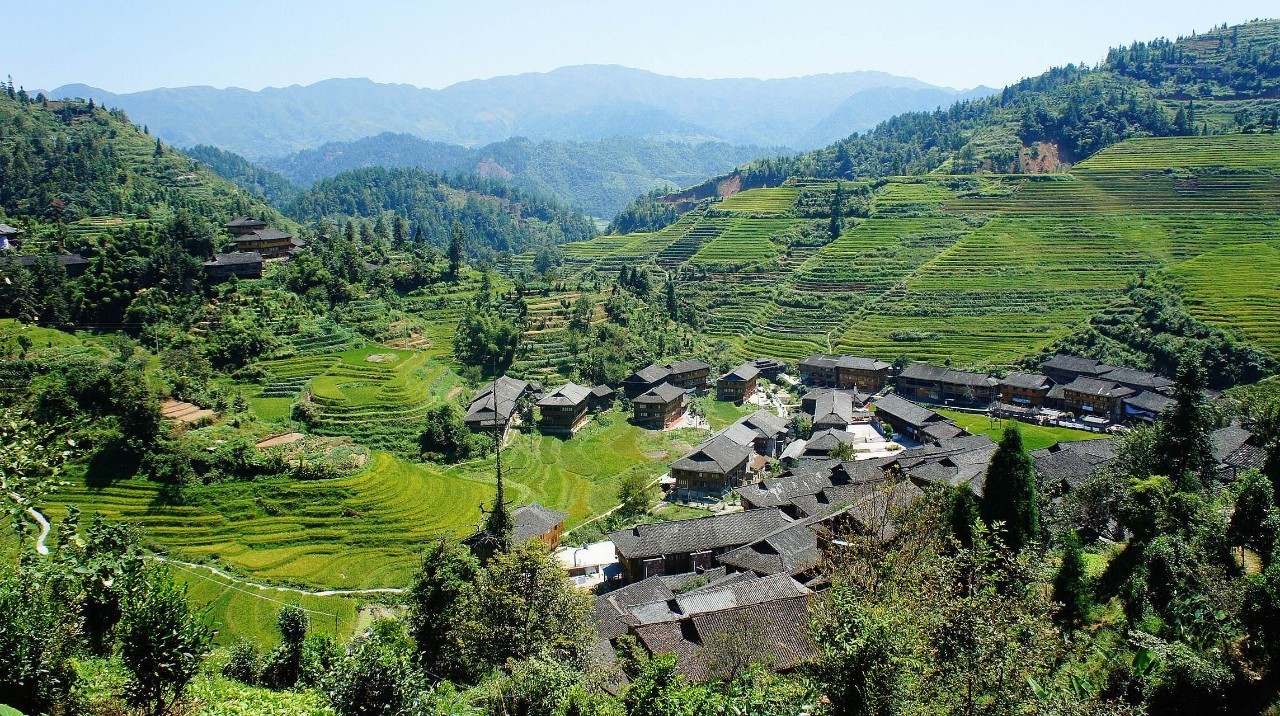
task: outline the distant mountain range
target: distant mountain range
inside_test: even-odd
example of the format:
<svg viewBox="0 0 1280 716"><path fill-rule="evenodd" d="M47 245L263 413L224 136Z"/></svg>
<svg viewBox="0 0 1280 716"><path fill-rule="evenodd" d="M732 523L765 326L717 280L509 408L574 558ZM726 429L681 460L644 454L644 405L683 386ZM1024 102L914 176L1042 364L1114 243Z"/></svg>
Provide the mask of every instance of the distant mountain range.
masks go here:
<svg viewBox="0 0 1280 716"><path fill-rule="evenodd" d="M994 91L984 87L963 91L933 86L917 80L869 70L772 80L678 78L613 65L580 65L550 71L463 82L438 90L359 79L332 79L309 85L251 91L237 88L188 87L119 94L81 84L65 85L47 93L54 98L87 98L122 109L165 141L185 147L203 144L230 150L254 160L282 156L331 142L356 140L387 132L410 134L423 139L474 147L514 138L587 142L618 136L691 143L711 141L731 144L810 149L867 129L898 113L946 106L959 99L987 96Z"/></svg>
<svg viewBox="0 0 1280 716"><path fill-rule="evenodd" d="M658 188L675 188L691 185L755 159L778 154L783 149L733 145L717 142L685 143L618 137L589 142L550 140L536 142L523 138L514 138L472 149L454 144L428 141L409 134L386 133L350 142L332 142L280 158L264 160L259 163L303 188L346 171L372 167L415 167L437 172L473 174L486 178L508 180L549 195L592 216L610 220L636 196Z"/></svg>

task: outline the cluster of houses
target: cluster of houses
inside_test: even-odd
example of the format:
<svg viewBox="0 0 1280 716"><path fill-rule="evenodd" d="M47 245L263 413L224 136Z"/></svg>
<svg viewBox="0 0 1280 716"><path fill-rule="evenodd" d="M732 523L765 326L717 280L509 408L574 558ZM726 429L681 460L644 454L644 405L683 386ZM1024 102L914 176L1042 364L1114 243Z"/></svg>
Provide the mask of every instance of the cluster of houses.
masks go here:
<svg viewBox="0 0 1280 716"><path fill-rule="evenodd" d="M1069 355L1055 355L1041 365L1038 372L1012 372L1003 377L920 363L911 364L897 373L889 364L865 358L816 354L798 362L801 379L807 383L876 392L891 384L899 395L920 402L986 409L999 416L1030 420L1056 420L1072 417L1086 426L1101 429L1112 425L1133 422L1154 422L1172 403L1172 380L1148 372L1112 366L1096 360Z"/></svg>
<svg viewBox="0 0 1280 716"><path fill-rule="evenodd" d="M0 254L5 254L4 260L28 269L35 267L41 260L51 260L57 265L62 267L68 277L73 278L83 275L88 269L90 262L78 253L56 254L47 256L37 255L7 255L16 249L19 237L26 231L0 222Z"/></svg>
<svg viewBox="0 0 1280 716"><path fill-rule="evenodd" d="M204 263L206 275L215 280L223 280L234 276L240 278L260 278L266 260L288 258L305 243L289 233L268 227L266 221L242 215L223 225L231 234L233 251L226 253L216 253L212 259Z"/></svg>

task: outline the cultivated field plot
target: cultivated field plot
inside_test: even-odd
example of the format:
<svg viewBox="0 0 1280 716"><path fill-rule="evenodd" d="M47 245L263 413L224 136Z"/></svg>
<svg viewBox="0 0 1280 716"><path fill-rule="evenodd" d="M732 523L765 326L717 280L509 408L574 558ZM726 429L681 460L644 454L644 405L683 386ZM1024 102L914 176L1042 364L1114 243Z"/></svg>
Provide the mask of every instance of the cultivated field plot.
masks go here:
<svg viewBox="0 0 1280 716"><path fill-rule="evenodd" d="M165 504L159 484L138 478L99 482L85 477L82 469L69 473L70 486L56 493L45 509L51 520L61 519L68 504L78 504L87 519L96 514L137 524L150 545L187 561L213 563L225 571L264 583L301 585L321 589L404 587L415 566L420 545L440 535L464 536L475 530L481 519L480 506L492 500L495 482L493 458L451 466L410 462L379 451L362 472L350 477L316 481L278 480L248 483L226 482L193 488L184 505ZM515 434L503 456L509 498L517 505L533 501L570 512L569 527L616 506L619 483L632 472L656 478L671 460L707 436L704 431L653 432L630 425L621 411L600 415L571 440L526 433ZM269 619L265 611L254 620Z"/></svg>
<svg viewBox="0 0 1280 716"><path fill-rule="evenodd" d="M371 346L341 352L269 361L260 364L270 377L256 398L294 398L306 390L320 410L319 418L310 431L320 435L347 436L368 447L404 452L415 451L423 415L431 405L444 401L451 390L462 385L460 379L449 367L430 358L423 352L393 349L382 346ZM278 409L273 402L261 406L270 411Z"/></svg>
<svg viewBox="0 0 1280 716"><path fill-rule="evenodd" d="M750 189L725 198L716 206L717 210L736 213L765 215L785 213L793 206L800 193L800 188L789 186L782 187Z"/></svg>
<svg viewBox="0 0 1280 716"><path fill-rule="evenodd" d="M1186 304L1194 314L1209 322L1237 332L1247 341L1280 355L1280 241L1272 243L1255 243L1227 247L1198 256L1171 268L1168 273L1183 284Z"/></svg>
<svg viewBox="0 0 1280 716"><path fill-rule="evenodd" d="M1110 170L1148 170L1161 171L1171 168L1223 167L1256 170L1280 170L1280 135L1262 134L1233 134L1202 137L1142 138L1130 139L1115 145L1076 165L1072 173L1085 173Z"/></svg>
<svg viewBox="0 0 1280 716"><path fill-rule="evenodd" d="M760 219L740 218L726 221L727 226L714 238L704 245L690 260L696 264L743 266L771 260L777 257L783 247L773 241L773 237L783 233L803 223L803 220L766 218Z"/></svg>

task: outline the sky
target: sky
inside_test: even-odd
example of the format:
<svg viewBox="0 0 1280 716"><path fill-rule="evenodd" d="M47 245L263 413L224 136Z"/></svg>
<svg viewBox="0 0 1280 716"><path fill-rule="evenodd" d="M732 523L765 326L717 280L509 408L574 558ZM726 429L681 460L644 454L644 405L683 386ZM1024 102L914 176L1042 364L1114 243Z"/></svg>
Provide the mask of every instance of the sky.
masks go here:
<svg viewBox="0 0 1280 716"><path fill-rule="evenodd" d="M0 0L4 28L0 70L28 89L49 89L76 81L119 93L162 87L202 85L254 88L310 83L334 77L356 77L435 88L470 79L548 70L574 64L618 64L681 77L784 77L857 70L879 70L949 87L1001 86L1062 63L1099 61L1110 46L1163 36L1174 37L1218 25L1280 15L1280 4L1247 0L1072 0L1068 2L985 0L798 0L568 1L546 0L360 0L213 0Z"/></svg>

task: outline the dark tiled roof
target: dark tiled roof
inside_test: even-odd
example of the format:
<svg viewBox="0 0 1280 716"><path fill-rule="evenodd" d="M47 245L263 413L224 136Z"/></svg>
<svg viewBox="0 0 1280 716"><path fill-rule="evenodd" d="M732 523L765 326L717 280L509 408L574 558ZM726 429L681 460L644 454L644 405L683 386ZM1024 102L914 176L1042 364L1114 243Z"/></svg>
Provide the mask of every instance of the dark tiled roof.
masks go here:
<svg viewBox="0 0 1280 716"><path fill-rule="evenodd" d="M1151 391L1142 391L1136 395L1124 399L1125 404L1137 410L1157 414L1162 413L1175 402L1172 398L1162 394Z"/></svg>
<svg viewBox="0 0 1280 716"><path fill-rule="evenodd" d="M819 562L818 535L813 526L824 518L820 516L813 516L783 527L762 537L754 542L724 553L719 558L722 564L763 575L787 574L794 575L814 568Z"/></svg>
<svg viewBox="0 0 1280 716"><path fill-rule="evenodd" d="M22 230L0 222L0 235L7 236L15 236L24 232Z"/></svg>
<svg viewBox="0 0 1280 716"><path fill-rule="evenodd" d="M671 598L632 606L627 609L640 625L674 621L698 614L746 606L783 598L808 594L809 590L786 574L775 574L764 577L755 577L751 575L726 577L717 583L675 595Z"/></svg>
<svg viewBox="0 0 1280 716"><path fill-rule="evenodd" d="M701 444L688 454L674 461L671 466L674 469L697 472L704 472L716 474L726 474L747 461L752 455L752 449L734 440L726 435L718 435Z"/></svg>
<svg viewBox="0 0 1280 716"><path fill-rule="evenodd" d="M215 254L213 260L205 262L204 266L219 266L253 264L260 264L264 262L262 255L256 251L248 251L244 252L222 253Z"/></svg>
<svg viewBox="0 0 1280 716"><path fill-rule="evenodd" d="M223 225L227 228L239 228L257 226L266 227L266 221L246 216L242 216L234 219Z"/></svg>
<svg viewBox="0 0 1280 716"><path fill-rule="evenodd" d="M976 373L954 370L944 367L918 363L914 363L906 368L900 375L901 378L927 382L935 382L976 387L990 387L996 384L996 380L986 373Z"/></svg>
<svg viewBox="0 0 1280 716"><path fill-rule="evenodd" d="M1117 456L1118 440L1113 438L1067 442L1060 442L1050 447L1031 451L1035 471L1047 482L1065 484L1070 487L1075 487L1082 483L1099 470L1109 466Z"/></svg>
<svg viewBox="0 0 1280 716"><path fill-rule="evenodd" d="M651 557L668 554L682 554L743 545L789 522L789 518L777 508L736 512L686 520L638 525L612 533L610 537L620 556L627 559Z"/></svg>
<svg viewBox="0 0 1280 716"><path fill-rule="evenodd" d="M292 239L292 234L275 229L260 229L244 235L236 237L233 241L237 243L244 242L262 241Z"/></svg>
<svg viewBox="0 0 1280 716"><path fill-rule="evenodd" d="M1042 369L1058 370L1063 372L1087 375L1094 375L1109 368L1097 360L1066 354L1057 354L1042 364Z"/></svg>
<svg viewBox="0 0 1280 716"><path fill-rule="evenodd" d="M798 366L802 368L809 367L825 369L829 370L837 367L838 357L824 354L813 354L798 361Z"/></svg>
<svg viewBox="0 0 1280 716"><path fill-rule="evenodd" d="M1047 389L1052 384L1046 376L1034 373L1016 372L1011 372L1004 378L1000 380L1000 385L1015 388L1031 390L1038 390Z"/></svg>
<svg viewBox="0 0 1280 716"><path fill-rule="evenodd" d="M522 542L539 537L550 532L567 518L568 513L550 509L535 502L515 510L513 514L514 527L513 532L513 539L517 542Z"/></svg>
<svg viewBox="0 0 1280 716"><path fill-rule="evenodd" d="M673 373L685 373L704 370L709 372L712 366L704 361L697 359L687 359L667 364L665 367Z"/></svg>
<svg viewBox="0 0 1280 716"><path fill-rule="evenodd" d="M871 358L854 356L839 356L836 361L837 367L852 370L877 371L886 370L892 366L888 363Z"/></svg>
<svg viewBox="0 0 1280 716"><path fill-rule="evenodd" d="M1231 454L1238 450L1253 439L1253 433L1237 425L1232 425L1213 431L1210 435L1214 456L1217 461L1221 463Z"/></svg>
<svg viewBox="0 0 1280 716"><path fill-rule="evenodd" d="M673 599L676 593L695 580L708 579L712 584L725 577L727 571L721 567L699 574L690 573L675 575L650 577L610 592L596 599L594 605L598 629L602 637L610 640L627 633L629 625L636 623L628 608L640 604Z"/></svg>
<svg viewBox="0 0 1280 716"><path fill-rule="evenodd" d="M625 383L654 384L666 381L671 375L671 371L667 368L654 365L650 365L635 372L623 380Z"/></svg>
<svg viewBox="0 0 1280 716"><path fill-rule="evenodd" d="M819 452L828 454L842 444L854 444L858 440L857 436L844 430L832 428L815 432L808 441L806 445L806 452Z"/></svg>
<svg viewBox="0 0 1280 716"><path fill-rule="evenodd" d="M753 430L761 437L767 438L785 435L788 430L788 420L767 410L759 410L738 420L737 424L744 426Z"/></svg>
<svg viewBox="0 0 1280 716"><path fill-rule="evenodd" d="M928 483L942 482L950 485L969 484L976 495L982 497L984 490L986 469L998 446L987 435L977 435L952 438L909 449L897 456L897 463L915 480Z"/></svg>
<svg viewBox="0 0 1280 716"><path fill-rule="evenodd" d="M542 407L575 406L583 404L592 393L591 389L570 382L538 401L537 406Z"/></svg>
<svg viewBox="0 0 1280 716"><path fill-rule="evenodd" d="M789 504L797 497L816 494L833 485L831 470L823 472L814 472L803 474L791 474L767 478L755 483L739 487L733 491L757 507L779 507Z"/></svg>
<svg viewBox="0 0 1280 716"><path fill-rule="evenodd" d="M636 398L633 402L648 404L656 404L665 405L677 399L685 394L686 389L664 382Z"/></svg>
<svg viewBox="0 0 1280 716"><path fill-rule="evenodd" d="M931 422L943 420L942 416L929 409L905 399L894 393L890 393L876 399L872 404L875 409L916 428L921 428Z"/></svg>
<svg viewBox="0 0 1280 716"><path fill-rule="evenodd" d="M703 648L726 638L735 640L740 648L745 646L750 652L750 661L768 663L771 668L781 671L790 671L813 657L816 650L809 636L808 621L808 595L774 599L769 601L694 615L681 620L641 626L634 631L646 649L655 654L673 653L678 657L677 672L697 682L720 677L714 671L716 665Z"/></svg>
<svg viewBox="0 0 1280 716"><path fill-rule="evenodd" d="M608 385L603 384L593 387L590 392L591 396L598 399L611 397L616 395L616 391Z"/></svg>
<svg viewBox="0 0 1280 716"><path fill-rule="evenodd" d="M925 438L935 441L945 440L967 435L968 433L957 425L949 421L939 421L926 426L921 432Z"/></svg>
<svg viewBox="0 0 1280 716"><path fill-rule="evenodd" d="M495 422L494 412L495 402L499 419L504 422L510 419L516 408L519 400L525 393L531 390L531 385L527 382L504 375L496 380L484 385L470 404L465 422L478 422L492 426ZM496 402L494 395L496 385Z"/></svg>
<svg viewBox="0 0 1280 716"><path fill-rule="evenodd" d="M738 382L745 382L758 377L760 371L754 364L749 362L741 365L737 367L720 377L720 380Z"/></svg>
<svg viewBox="0 0 1280 716"><path fill-rule="evenodd" d="M1076 377L1072 382L1063 387L1064 391L1069 391L1097 397L1108 398L1125 397L1135 394L1134 390L1109 381L1083 377Z"/></svg>
<svg viewBox="0 0 1280 716"><path fill-rule="evenodd" d="M1097 376L1099 379L1114 382L1130 388L1156 390L1161 391L1169 389L1173 385L1173 381L1149 372L1125 368L1111 368Z"/></svg>
<svg viewBox="0 0 1280 716"><path fill-rule="evenodd" d="M831 389L817 389L806 394L803 401L810 411L811 421L816 425L832 425L847 426L853 421L855 413L854 395L847 391Z"/></svg>

